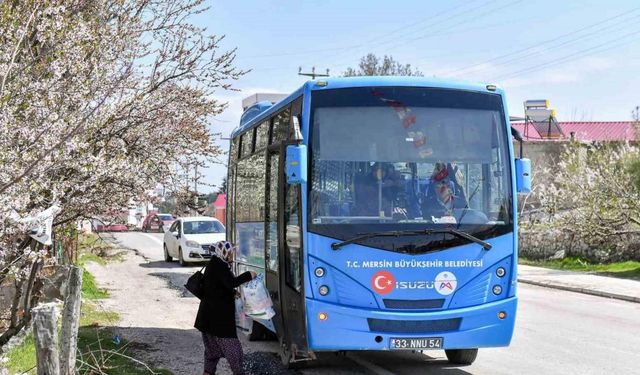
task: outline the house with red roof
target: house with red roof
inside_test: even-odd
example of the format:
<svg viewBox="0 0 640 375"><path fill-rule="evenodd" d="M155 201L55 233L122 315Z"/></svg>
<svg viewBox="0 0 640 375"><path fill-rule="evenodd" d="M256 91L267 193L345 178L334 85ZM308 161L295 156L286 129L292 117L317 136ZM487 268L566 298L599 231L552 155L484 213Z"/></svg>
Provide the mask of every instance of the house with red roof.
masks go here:
<svg viewBox="0 0 640 375"><path fill-rule="evenodd" d="M572 139L589 142L596 141L623 141L636 142L636 127L637 123L633 121L583 121L577 122L572 121L568 122L555 122L560 131L559 133L555 128L549 127L544 123L518 122L510 124L519 131L525 141L535 142L536 141L564 141Z"/></svg>
<svg viewBox="0 0 640 375"><path fill-rule="evenodd" d="M220 193L215 200L212 205L214 210L214 214L213 216L221 222L226 225L226 194L224 193Z"/></svg>
<svg viewBox="0 0 640 375"><path fill-rule="evenodd" d="M208 206L205 210L203 214L207 216L213 217L217 219L222 223L226 225L226 193L219 193L216 197L215 201Z"/></svg>

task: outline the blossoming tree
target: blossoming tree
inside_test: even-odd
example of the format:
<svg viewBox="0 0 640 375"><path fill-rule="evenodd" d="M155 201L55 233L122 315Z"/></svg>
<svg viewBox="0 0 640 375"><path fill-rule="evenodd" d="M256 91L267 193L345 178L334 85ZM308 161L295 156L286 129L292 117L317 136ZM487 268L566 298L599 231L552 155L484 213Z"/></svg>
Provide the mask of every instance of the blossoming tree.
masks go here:
<svg viewBox="0 0 640 375"><path fill-rule="evenodd" d="M169 188L177 184L176 165L203 164L216 158L221 152L213 143L214 134L209 130L207 119L223 111L226 104L214 99L220 90L232 90L231 83L245 73L233 67L235 50L220 51L222 37L210 34L189 20L206 9L202 0L72 0L63 2L52 0L25 0L0 2L0 178L0 285L10 283L16 288L8 329L0 338L0 346L29 320L29 308L37 299L36 280L43 264L48 261L47 249L36 245L26 234L30 227L19 219L33 216L55 204L61 209L54 220L54 227L126 206L131 198L142 198L150 188L160 182Z"/></svg>

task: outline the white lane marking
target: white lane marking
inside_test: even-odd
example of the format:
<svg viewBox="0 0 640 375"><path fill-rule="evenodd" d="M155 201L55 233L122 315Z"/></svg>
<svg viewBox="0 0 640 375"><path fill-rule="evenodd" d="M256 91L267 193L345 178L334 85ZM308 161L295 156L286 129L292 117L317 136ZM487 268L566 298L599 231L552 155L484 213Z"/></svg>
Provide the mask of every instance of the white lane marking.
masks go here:
<svg viewBox="0 0 640 375"><path fill-rule="evenodd" d="M367 368L372 374L381 375L396 375L396 374L381 367L368 361L363 359L357 355L352 352L348 352L345 357L347 357L361 366Z"/></svg>
<svg viewBox="0 0 640 375"><path fill-rule="evenodd" d="M149 234L145 233L139 233L142 235L152 240L161 245L163 245L163 240L161 240Z"/></svg>

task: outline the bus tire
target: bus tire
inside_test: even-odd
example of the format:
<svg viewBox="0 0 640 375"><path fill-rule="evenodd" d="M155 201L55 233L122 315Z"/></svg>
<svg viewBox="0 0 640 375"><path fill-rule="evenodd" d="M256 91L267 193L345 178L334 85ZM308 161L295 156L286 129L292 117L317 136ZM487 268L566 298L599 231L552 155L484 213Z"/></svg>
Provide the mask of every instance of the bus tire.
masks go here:
<svg viewBox="0 0 640 375"><path fill-rule="evenodd" d="M445 350L446 355L450 363L460 365L470 365L477 359L478 349L456 349L454 350Z"/></svg>

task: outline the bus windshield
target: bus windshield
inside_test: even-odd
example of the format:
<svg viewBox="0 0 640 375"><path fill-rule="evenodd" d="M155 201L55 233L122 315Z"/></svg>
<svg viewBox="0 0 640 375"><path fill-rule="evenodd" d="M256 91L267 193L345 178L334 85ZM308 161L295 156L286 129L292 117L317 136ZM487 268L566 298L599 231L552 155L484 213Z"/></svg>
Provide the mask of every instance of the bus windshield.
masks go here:
<svg viewBox="0 0 640 375"><path fill-rule="evenodd" d="M311 136L311 180L309 196L309 227L311 231L343 239L374 231L431 228L453 226L485 238L512 231L512 196L508 147L509 138L505 124L501 97L497 95L453 90L405 87L365 87L314 92L312 99ZM377 239L376 247L391 248L402 247L402 239ZM414 245L425 240L406 238Z"/></svg>

